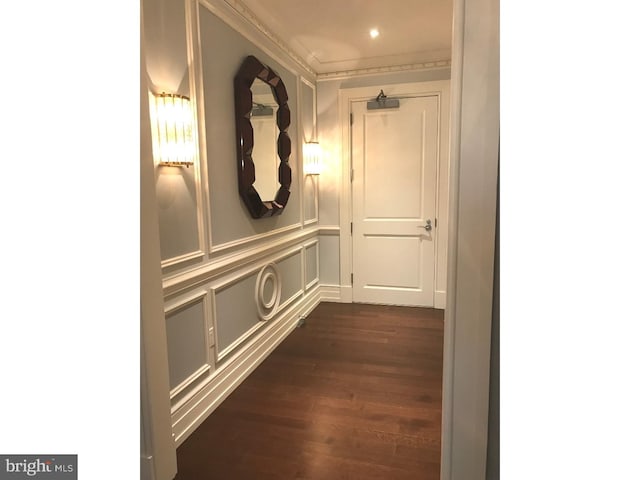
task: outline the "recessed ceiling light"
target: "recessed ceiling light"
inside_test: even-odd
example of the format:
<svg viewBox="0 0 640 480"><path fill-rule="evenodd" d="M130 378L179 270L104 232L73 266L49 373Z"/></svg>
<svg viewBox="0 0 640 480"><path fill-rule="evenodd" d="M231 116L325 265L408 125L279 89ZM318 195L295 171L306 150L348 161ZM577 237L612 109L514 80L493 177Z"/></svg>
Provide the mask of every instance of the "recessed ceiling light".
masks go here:
<svg viewBox="0 0 640 480"><path fill-rule="evenodd" d="M379 35L379 30L376 28L372 28L374 29L371 29L369 33L370 33L370 37L373 39L378 37Z"/></svg>

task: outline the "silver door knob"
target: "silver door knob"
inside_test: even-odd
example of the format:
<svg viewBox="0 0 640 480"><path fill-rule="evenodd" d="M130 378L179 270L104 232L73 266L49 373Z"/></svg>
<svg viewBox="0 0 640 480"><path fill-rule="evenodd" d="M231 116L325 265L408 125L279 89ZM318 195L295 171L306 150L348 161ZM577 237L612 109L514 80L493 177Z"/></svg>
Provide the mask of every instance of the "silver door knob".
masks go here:
<svg viewBox="0 0 640 480"><path fill-rule="evenodd" d="M430 219L426 221L426 225L422 227L427 231L431 231L432 229L431 221Z"/></svg>

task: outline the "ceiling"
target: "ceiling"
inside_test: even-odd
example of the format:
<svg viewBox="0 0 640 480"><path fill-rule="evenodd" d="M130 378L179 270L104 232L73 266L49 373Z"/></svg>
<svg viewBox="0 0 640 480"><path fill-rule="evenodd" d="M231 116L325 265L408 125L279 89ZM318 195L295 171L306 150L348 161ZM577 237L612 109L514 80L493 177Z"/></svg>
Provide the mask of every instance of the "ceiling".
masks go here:
<svg viewBox="0 0 640 480"><path fill-rule="evenodd" d="M318 73L332 73L356 70L404 66L450 60L451 54L452 0L241 0L265 26ZM372 28L377 28L381 34L373 40L369 33Z"/></svg>

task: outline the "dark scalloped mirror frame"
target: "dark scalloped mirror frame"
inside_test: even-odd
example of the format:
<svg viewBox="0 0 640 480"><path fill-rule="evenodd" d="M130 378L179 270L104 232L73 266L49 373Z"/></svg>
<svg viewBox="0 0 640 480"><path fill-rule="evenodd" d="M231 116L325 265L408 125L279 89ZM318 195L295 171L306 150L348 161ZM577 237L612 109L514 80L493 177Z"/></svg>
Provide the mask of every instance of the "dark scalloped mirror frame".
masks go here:
<svg viewBox="0 0 640 480"><path fill-rule="evenodd" d="M276 72L253 56L248 56L241 65L234 79L238 179L239 191L240 195L253 218L263 218L281 214L289 200L292 173L288 163L291 152L291 141L287 131L290 125L291 113L288 104L288 96L284 83ZM251 124L251 114L253 103L251 87L255 79L259 79L265 82L270 86L275 99L279 107L276 114L276 121L279 131L277 142L277 149L280 160L278 172L278 178L280 185L275 200L263 201L254 186L255 178L255 167L252 155L254 145L253 128Z"/></svg>

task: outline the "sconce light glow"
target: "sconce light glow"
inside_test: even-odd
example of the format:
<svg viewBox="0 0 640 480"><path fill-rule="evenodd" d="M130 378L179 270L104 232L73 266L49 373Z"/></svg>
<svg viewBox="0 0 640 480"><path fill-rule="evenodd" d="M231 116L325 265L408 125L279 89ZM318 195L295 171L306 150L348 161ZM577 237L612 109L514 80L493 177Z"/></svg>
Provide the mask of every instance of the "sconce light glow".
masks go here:
<svg viewBox="0 0 640 480"><path fill-rule="evenodd" d="M305 175L320 175L322 167L321 162L321 158L322 154L320 146L318 142L308 142L303 145L304 167L304 171Z"/></svg>
<svg viewBox="0 0 640 480"><path fill-rule="evenodd" d="M371 38L374 39L378 37L379 35L380 34L378 29L376 28L372 28L369 33Z"/></svg>
<svg viewBox="0 0 640 480"><path fill-rule="evenodd" d="M167 166L193 166L195 155L195 144L193 134L193 118L189 98L181 95L163 93L159 94L150 94L150 107L154 157L157 164Z"/></svg>

